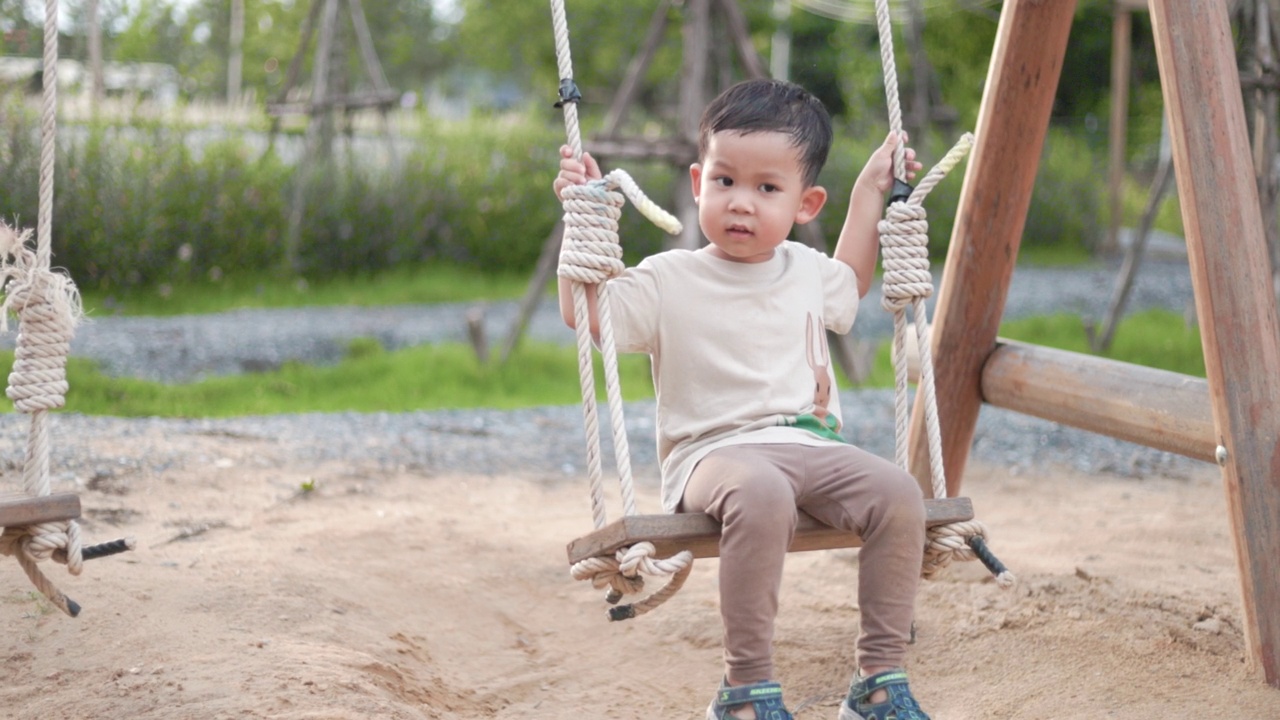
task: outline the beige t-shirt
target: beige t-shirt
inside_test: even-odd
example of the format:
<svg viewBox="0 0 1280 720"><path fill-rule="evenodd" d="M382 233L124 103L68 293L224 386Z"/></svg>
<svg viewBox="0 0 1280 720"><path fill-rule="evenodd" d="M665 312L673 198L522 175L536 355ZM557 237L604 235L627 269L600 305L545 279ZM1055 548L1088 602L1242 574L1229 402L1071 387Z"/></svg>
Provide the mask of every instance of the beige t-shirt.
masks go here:
<svg viewBox="0 0 1280 720"><path fill-rule="evenodd" d="M717 258L705 250L671 250L650 257L608 282L607 288L617 350L650 354L657 400L656 435L663 480L662 501L668 513L677 508L694 465L712 449L743 443L795 443L815 445L839 441L840 407L824 329L845 333L852 327L859 301L853 269L807 246L789 241L779 246L770 260L762 263L738 263Z"/></svg>

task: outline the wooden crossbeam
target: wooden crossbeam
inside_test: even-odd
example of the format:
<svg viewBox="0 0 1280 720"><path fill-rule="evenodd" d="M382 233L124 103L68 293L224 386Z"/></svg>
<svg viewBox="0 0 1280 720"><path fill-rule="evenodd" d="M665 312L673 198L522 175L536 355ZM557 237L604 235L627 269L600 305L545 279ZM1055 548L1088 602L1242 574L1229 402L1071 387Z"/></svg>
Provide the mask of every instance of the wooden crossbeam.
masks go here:
<svg viewBox="0 0 1280 720"><path fill-rule="evenodd" d="M685 166L697 160L697 148L696 143L673 139L651 139L620 137L593 139L584 142L584 149L598 159L607 158L612 162L627 160L663 161L678 166Z"/></svg>
<svg viewBox="0 0 1280 720"><path fill-rule="evenodd" d="M1209 462L1215 462L1217 441L1207 380L1080 353L1001 340L983 367L981 386L983 401L990 405Z"/></svg>
<svg viewBox="0 0 1280 720"><path fill-rule="evenodd" d="M370 107L391 108L400 102L400 93L392 90L380 90L329 97L323 100L314 102L275 103L267 106L268 115L278 116L312 114L329 109L360 109Z"/></svg>
<svg viewBox="0 0 1280 720"><path fill-rule="evenodd" d="M33 496L22 494L0 494L0 527L17 527L33 525L45 522L51 522L79 518L81 514L80 500L77 494L64 493L44 496Z"/></svg>
<svg viewBox="0 0 1280 720"><path fill-rule="evenodd" d="M665 557L683 550L690 550L696 558L718 557L721 524L703 513L669 514L628 516L570 542L567 547L568 562L572 564L593 557L612 554L620 548L646 541L654 544L658 555ZM821 523L808 514L801 512L790 552L856 547L861 546L861 539L855 534L841 531ZM971 500L964 497L926 500L926 527L973 520L974 514Z"/></svg>

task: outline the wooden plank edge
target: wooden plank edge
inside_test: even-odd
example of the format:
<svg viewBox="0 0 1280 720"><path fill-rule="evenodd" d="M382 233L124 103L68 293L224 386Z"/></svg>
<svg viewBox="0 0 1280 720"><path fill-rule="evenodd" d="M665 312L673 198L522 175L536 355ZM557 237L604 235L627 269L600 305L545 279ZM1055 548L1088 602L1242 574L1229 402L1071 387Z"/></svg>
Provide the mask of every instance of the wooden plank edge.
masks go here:
<svg viewBox="0 0 1280 720"><path fill-rule="evenodd" d="M690 550L696 558L718 557L720 524L702 512L627 516L570 542L566 549L570 565L589 558L612 554L619 548L645 541L654 543L659 557L666 557L683 550ZM860 546L861 540L857 535L832 528L801 512L790 551L795 552ZM972 501L966 497L925 500L927 527L974 519Z"/></svg>
<svg viewBox="0 0 1280 720"><path fill-rule="evenodd" d="M15 495L0 495L0 527L18 527L79 518L81 514L81 507L78 495L70 493L62 493L43 496Z"/></svg>

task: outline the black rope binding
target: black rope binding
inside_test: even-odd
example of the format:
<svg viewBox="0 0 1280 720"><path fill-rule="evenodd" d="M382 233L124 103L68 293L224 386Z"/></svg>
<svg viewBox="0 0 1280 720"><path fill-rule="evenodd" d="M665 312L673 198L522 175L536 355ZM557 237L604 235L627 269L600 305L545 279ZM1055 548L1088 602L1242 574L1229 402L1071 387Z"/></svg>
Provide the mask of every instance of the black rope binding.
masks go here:
<svg viewBox="0 0 1280 720"><path fill-rule="evenodd" d="M92 560L133 550L136 544L134 538L127 537L86 547L82 549L82 560Z"/></svg>
<svg viewBox="0 0 1280 720"><path fill-rule="evenodd" d="M559 93L559 101L555 103L554 107L561 108L567 103L578 103L582 101L582 96L578 88L572 78L565 78L560 80Z"/></svg>
<svg viewBox="0 0 1280 720"><path fill-rule="evenodd" d="M619 621L636 618L636 612L633 605L629 604L610 608L608 611L610 621Z"/></svg>
<svg viewBox="0 0 1280 720"><path fill-rule="evenodd" d="M1008 572L1007 568L1003 564L986 545L982 537L975 535L967 538L967 543L971 548L975 555L994 576L998 577L1002 574Z"/></svg>
<svg viewBox="0 0 1280 720"><path fill-rule="evenodd" d="M915 188L903 180L895 178L888 202L888 206L898 202L904 202L909 199Z"/></svg>

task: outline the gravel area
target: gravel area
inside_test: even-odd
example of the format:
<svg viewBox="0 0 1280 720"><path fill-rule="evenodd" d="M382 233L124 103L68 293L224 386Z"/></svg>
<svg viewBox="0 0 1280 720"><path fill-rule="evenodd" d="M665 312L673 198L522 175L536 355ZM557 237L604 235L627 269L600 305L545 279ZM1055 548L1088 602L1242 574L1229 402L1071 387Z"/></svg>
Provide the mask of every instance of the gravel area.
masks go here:
<svg viewBox="0 0 1280 720"><path fill-rule="evenodd" d="M289 360L317 363L339 362L353 338L375 338L389 349L446 341L467 342L466 314L475 304L445 304L366 308L350 307L286 309L249 309L208 315L161 317L91 316L77 329L70 353L97 361L105 373L172 383L189 382L211 376L270 370ZM1095 269L1019 268L1014 275L1004 313L1006 319L1062 312L1100 318L1105 312L1115 280L1116 268L1100 265ZM1148 261L1137 276L1127 308L1131 311L1155 307L1194 312L1190 274L1185 260ZM862 340L877 341L891 337L892 316L880 308L880 288L877 283L863 301L853 333ZM527 337L573 345L573 333L564 326L552 299L542 301L527 328ZM519 311L516 301L484 303L487 332L491 347L502 345ZM11 349L15 334L0 335L0 348ZM931 317L936 296L928 301Z"/></svg>
<svg viewBox="0 0 1280 720"><path fill-rule="evenodd" d="M228 435L276 445L299 462L350 460L379 466L416 468L425 472L534 473L557 477L584 474L581 407L574 405L511 411L467 410L410 413L314 414L211 420L121 419L54 414L54 471L67 480L132 466L160 469L210 459L186 457L167 442L155 452L115 456L103 439L137 440L206 435ZM429 306L238 311L212 315L163 318L95 317L78 329L71 354L97 359L107 373L181 383L206 376L269 369L291 359L320 363L340 360L350 338L374 337L391 349L429 342L465 341L467 304ZM1084 472L1107 472L1135 476L1188 474L1205 465L1185 458L989 407L982 410L972 457L1032 473L1048 465L1065 465ZM1105 310L1117 270L1111 265L1091 269L1017 269L1006 306L1005 317L1061 312L1099 317ZM893 456L892 392L881 390L843 392L849 438L876 453ZM1194 300L1186 260L1151 260L1145 262L1128 303L1131 310L1158 306L1184 312ZM628 441L638 478L656 478L651 402L628 406ZM891 318L879 308L878 286L866 299L854 331L865 340L889 337ZM12 469L19 464L27 430L27 418L10 413L0 418L0 434L6 441L0 461ZM530 337L570 344L573 340L550 301L543 303L527 330ZM516 313L516 303L490 303L485 310L492 345L500 345ZM12 332L2 342L12 346Z"/></svg>

